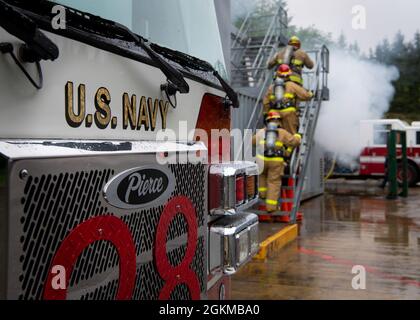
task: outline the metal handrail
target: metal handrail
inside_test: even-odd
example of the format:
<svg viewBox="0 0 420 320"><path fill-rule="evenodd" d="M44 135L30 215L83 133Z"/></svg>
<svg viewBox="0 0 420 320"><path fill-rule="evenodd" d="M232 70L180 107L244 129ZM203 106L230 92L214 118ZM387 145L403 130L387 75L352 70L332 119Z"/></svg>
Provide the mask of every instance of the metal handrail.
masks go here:
<svg viewBox="0 0 420 320"><path fill-rule="evenodd" d="M260 104L272 80L272 72L266 68L266 62L278 51L276 40L280 40L283 30L287 28L287 12L281 6L272 17L271 22L267 16L263 29L252 14L247 15L232 45L233 59L232 65L236 65L232 71L232 76L239 74L238 81L246 81L248 87L259 87L258 98L250 97L242 96L243 104L248 106L245 113L241 114L240 123L240 129L250 129L254 134L263 116L263 109ZM315 92L317 96L304 104L299 132L303 134L302 145L294 151L290 163L290 176L295 179L296 187L291 215L291 221L295 223L301 200L306 173L308 169L313 140L325 89L327 89L329 68L329 50L324 45L319 49L306 52L315 55L316 63L313 71L303 72L308 89ZM247 155L252 145L242 143L237 153L238 157L243 157L244 151ZM256 36L261 37L262 41L259 45L254 45L253 40ZM250 57L248 66L242 67L244 57ZM264 35L261 31L265 31Z"/></svg>
<svg viewBox="0 0 420 320"><path fill-rule="evenodd" d="M279 7L274 15L267 15L264 19L269 21L268 28L261 28L256 31L264 31L264 38L261 44L257 46L249 44L253 37L252 33L255 32L254 27L255 23L262 20L262 17L257 17L253 14L248 14L241 26L231 48L233 53L232 60L234 62L242 61L249 49L258 49L258 51L251 61L249 67L239 68L232 63L234 67L231 73L247 73L249 86L253 86L258 85L264 82L264 74L260 74L263 69L264 71L263 65L270 56L274 55L276 49L276 45L272 45L274 41L281 37L281 30L287 29L287 12L281 7ZM245 42L246 38L248 41L242 45L238 45L239 41Z"/></svg>
<svg viewBox="0 0 420 320"><path fill-rule="evenodd" d="M296 224L297 213L299 209L302 195L305 178L309 163L309 159L313 143L316 126L318 119L323 98L323 90L327 87L323 86L327 83L327 75L329 72L329 52L326 46L324 46L317 52L317 64L314 75L315 81L314 85L312 89L317 93L317 97L309 102L308 101L304 116L304 121L301 125L304 127L303 134L303 139L304 143L303 148L299 148L299 151L295 150L295 151L290 164L290 172L295 179L299 172L299 177L294 198L291 216L291 222Z"/></svg>
<svg viewBox="0 0 420 320"><path fill-rule="evenodd" d="M261 18L251 14L244 20L232 46L232 67L232 79L238 82L240 88L242 80L246 87L251 87L258 88L256 99L250 99L243 101L243 106L247 108L243 115L238 118L241 122L240 128L244 130L249 129L255 132L259 120L262 113L260 104L272 80L272 72L267 69L265 64L269 58L275 54L278 49L278 42L284 35L280 33L287 28L287 12L280 6L273 15L266 16L262 22ZM248 147L241 143L237 154L243 157L243 151L249 151ZM249 65L242 67L244 58L249 56ZM252 40L261 40L258 45Z"/></svg>
<svg viewBox="0 0 420 320"><path fill-rule="evenodd" d="M275 53L276 47L271 45L272 46L268 45L271 44L273 40L273 37L275 37L277 28L276 23L278 21L282 21L281 19L277 19L281 16L282 12L285 16L286 22L287 20L287 12L281 7L279 7L277 12L276 15L274 15L269 28L263 41L262 46L271 47L271 50L268 56L270 57ZM266 63L266 61L268 57L264 55L265 50L261 47L254 61L253 68L258 68L259 71L262 66L262 64ZM253 76L256 77L256 72L254 72Z"/></svg>
<svg viewBox="0 0 420 320"><path fill-rule="evenodd" d="M267 46L260 45L256 45L254 46L247 46L248 49L252 49L267 48L271 48L274 46L270 45L265 45ZM243 50L243 48L239 47L234 48L230 49L233 51L238 50Z"/></svg>
<svg viewBox="0 0 420 320"><path fill-rule="evenodd" d="M299 131L303 136L306 140L307 134L306 136L308 125L310 124L308 121L310 117L310 113L316 100L317 99L312 99L309 101L305 102L304 112L301 123L301 128L300 126ZM316 64L314 71L305 72L306 75L312 75L312 78L316 78L314 84L317 86L319 82L318 79L320 67L320 61L318 55L317 51ZM290 164L290 172L294 174L296 173L298 168L297 165L300 161L297 161L297 152L294 152L291 159ZM317 87L312 87L310 90L313 92L317 92ZM309 78L309 82L313 79Z"/></svg>
<svg viewBox="0 0 420 320"><path fill-rule="evenodd" d="M314 86L309 88L312 92L321 93L323 92L319 89L319 85L322 84L322 88L324 88L326 83L324 79L328 79L325 75L329 70L324 68L324 64L323 57L325 54L329 54L327 47L323 46L322 48L318 50L308 51L308 53L315 53L317 62L314 71L305 72L305 74L313 74L312 78L309 78L309 81L314 81ZM320 99L313 99L306 102L306 105L303 117L301 117L305 120L301 122L301 126L303 126L305 130L302 132L302 128L300 128L300 133L306 133L308 125L311 123L307 121L309 119L311 110L313 109L315 102ZM293 157L291 163L294 163ZM320 80L320 75L322 77Z"/></svg>
<svg viewBox="0 0 420 320"><path fill-rule="evenodd" d="M272 34L273 31L272 30L274 26L276 19L277 16L274 16L271 22L267 32L262 43L262 45L266 45L268 37ZM260 48L252 66L254 68L256 67L256 63L260 58L263 49L261 48Z"/></svg>
<svg viewBox="0 0 420 320"><path fill-rule="evenodd" d="M235 39L231 47L234 48L236 44L236 40L238 39L242 39L241 34L242 36L243 30L244 28L247 23L250 16L251 16L251 12L249 12L246 17L241 26L236 37L235 38Z"/></svg>
<svg viewBox="0 0 420 320"><path fill-rule="evenodd" d="M244 47L235 47L237 43L238 38L241 42L248 38L247 35L250 26L249 23L252 14L249 12L246 17L241 26L237 34L231 47L234 52L237 49L242 49L242 51L238 53L241 55L239 57L235 56L238 55L235 53L230 60L235 61L241 60L245 51L246 50L242 48Z"/></svg>

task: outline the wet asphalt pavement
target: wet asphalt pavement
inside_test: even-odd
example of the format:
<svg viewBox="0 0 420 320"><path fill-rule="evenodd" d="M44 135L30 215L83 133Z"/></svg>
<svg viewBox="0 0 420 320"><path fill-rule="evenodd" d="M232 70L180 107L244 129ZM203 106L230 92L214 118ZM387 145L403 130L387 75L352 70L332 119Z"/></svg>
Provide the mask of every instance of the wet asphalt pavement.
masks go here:
<svg viewBox="0 0 420 320"><path fill-rule="evenodd" d="M265 262L252 261L232 278L232 299L420 299L420 188L410 189L410 198L391 201L381 196L374 197L327 195L312 200L303 204L302 209L305 217L300 229L298 239ZM352 284L353 277L358 276L354 282L360 283L362 274L352 274L352 268L359 265L364 267L366 278L366 289L354 290ZM273 228L272 224L262 228Z"/></svg>

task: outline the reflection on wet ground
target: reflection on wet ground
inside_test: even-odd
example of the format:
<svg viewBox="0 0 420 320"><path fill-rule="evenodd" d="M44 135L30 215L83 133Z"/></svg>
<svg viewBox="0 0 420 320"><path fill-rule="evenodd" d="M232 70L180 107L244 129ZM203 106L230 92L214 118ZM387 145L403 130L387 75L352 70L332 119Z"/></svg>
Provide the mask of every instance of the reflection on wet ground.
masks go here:
<svg viewBox="0 0 420 320"><path fill-rule="evenodd" d="M393 201L386 200L382 197L337 196L327 195L307 202L302 207L305 217L298 240L280 251L277 256L271 258L264 262L252 261L232 278L232 299L420 299L420 188L410 190L410 198ZM366 269L366 290L353 290L352 280L356 275L352 273L352 268L358 264Z"/></svg>

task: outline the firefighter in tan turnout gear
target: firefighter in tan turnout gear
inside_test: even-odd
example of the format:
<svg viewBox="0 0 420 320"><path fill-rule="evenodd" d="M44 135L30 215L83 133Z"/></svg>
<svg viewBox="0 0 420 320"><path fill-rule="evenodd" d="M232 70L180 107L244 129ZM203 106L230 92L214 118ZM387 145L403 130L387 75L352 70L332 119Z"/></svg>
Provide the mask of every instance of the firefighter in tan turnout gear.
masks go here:
<svg viewBox="0 0 420 320"><path fill-rule="evenodd" d="M276 101L277 98L274 92L274 85L270 86L267 94L263 101L264 115L265 116L270 112L279 112L281 116L280 124L282 128L295 135L299 129L299 125L298 110L300 101L307 101L313 98L313 93L309 91L290 80L290 76L292 76L292 71L288 65L281 65L277 71L277 76L283 80L284 93L280 104Z"/></svg>
<svg viewBox="0 0 420 320"><path fill-rule="evenodd" d="M278 210L278 201L280 197L281 183L285 168L285 158L287 154L287 148L294 148L301 144L301 137L298 133L293 135L280 127L280 121L281 117L279 113L275 112L270 112L267 117L267 127L258 131L253 138L253 143L257 148L257 163L260 169L259 186L259 194L261 199L265 199L267 212L271 213Z"/></svg>
<svg viewBox="0 0 420 320"><path fill-rule="evenodd" d="M280 65L285 64L289 65L294 73L290 76L290 80L302 86L303 86L302 72L304 67L309 69L313 69L314 63L307 53L301 49L301 42L299 38L295 36L290 38L287 47L283 49L274 56L268 63L268 69L272 69Z"/></svg>
<svg viewBox="0 0 420 320"><path fill-rule="evenodd" d="M288 41L288 46L275 55L268 63L268 69L277 68L274 78L278 77L282 77L285 83L284 88L284 96L283 101L280 107L278 105L278 99L274 92L274 85L270 86L263 100L264 116L273 108L277 109L281 108L282 122L282 127L294 135L299 130L298 109L300 101L306 101L312 99L312 94L303 88L302 72L304 67L311 69L314 67L314 63L306 52L301 49L301 43L298 37L294 36Z"/></svg>

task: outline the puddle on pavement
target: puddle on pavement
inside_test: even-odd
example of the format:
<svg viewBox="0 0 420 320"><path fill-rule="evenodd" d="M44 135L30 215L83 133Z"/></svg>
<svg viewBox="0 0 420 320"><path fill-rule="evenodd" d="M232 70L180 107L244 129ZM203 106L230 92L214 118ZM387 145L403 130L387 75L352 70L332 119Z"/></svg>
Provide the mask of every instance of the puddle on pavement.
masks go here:
<svg viewBox="0 0 420 320"><path fill-rule="evenodd" d="M392 201L379 197L348 196L326 195L312 200L303 204L302 209L306 218L300 226L299 239L265 262L251 262L232 278L232 295L233 299L420 299L420 188L411 189L409 198ZM366 290L353 290L352 281L355 276L352 272L352 268L358 265L363 266L366 271Z"/></svg>

